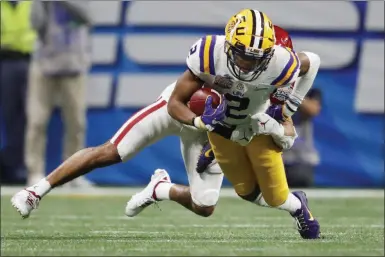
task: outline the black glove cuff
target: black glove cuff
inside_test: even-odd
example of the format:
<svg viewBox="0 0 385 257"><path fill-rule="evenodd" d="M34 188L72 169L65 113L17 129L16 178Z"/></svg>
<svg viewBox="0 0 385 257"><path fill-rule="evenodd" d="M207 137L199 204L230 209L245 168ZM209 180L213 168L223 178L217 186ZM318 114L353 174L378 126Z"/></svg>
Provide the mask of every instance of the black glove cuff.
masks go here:
<svg viewBox="0 0 385 257"><path fill-rule="evenodd" d="M230 139L233 131L234 131L235 127L229 127L222 124L217 124L214 126L214 130L211 132L214 132L218 134L227 139Z"/></svg>

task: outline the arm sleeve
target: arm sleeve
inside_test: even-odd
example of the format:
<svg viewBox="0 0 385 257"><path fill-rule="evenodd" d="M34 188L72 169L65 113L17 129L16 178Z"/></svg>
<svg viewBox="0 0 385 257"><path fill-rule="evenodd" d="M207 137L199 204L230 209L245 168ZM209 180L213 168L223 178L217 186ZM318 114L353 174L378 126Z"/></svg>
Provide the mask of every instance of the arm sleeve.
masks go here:
<svg viewBox="0 0 385 257"><path fill-rule="evenodd" d="M319 69L321 61L320 62L320 58L317 54L310 52L302 52L308 56L310 62L310 66L308 71L305 75L298 79L298 80L295 84L294 88L291 95L296 98L297 98L301 103L304 98L312 86Z"/></svg>
<svg viewBox="0 0 385 257"><path fill-rule="evenodd" d="M320 65L320 60L319 56L313 53L309 52L304 52L308 57L310 61L310 66L308 72L303 76L299 78L295 83L293 90L289 96L285 103L287 108L285 108L288 115L292 114L297 111L298 108L302 102L304 98L312 86L319 69Z"/></svg>

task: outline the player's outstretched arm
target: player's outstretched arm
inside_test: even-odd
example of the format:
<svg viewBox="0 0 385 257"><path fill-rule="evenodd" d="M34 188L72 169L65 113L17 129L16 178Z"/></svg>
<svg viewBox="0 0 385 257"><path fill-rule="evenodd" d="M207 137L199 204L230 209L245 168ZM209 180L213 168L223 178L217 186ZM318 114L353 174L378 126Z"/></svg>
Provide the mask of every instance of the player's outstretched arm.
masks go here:
<svg viewBox="0 0 385 257"><path fill-rule="evenodd" d="M279 91L283 92L284 98L283 103L278 105L276 104L271 105L266 112L267 113L278 121L282 123L293 115L301 104L306 95L312 86L319 69L320 65L320 58L317 54L310 52L301 52L297 54L301 64L300 67L299 76L295 82L294 87L290 94L285 95L285 91L281 88L277 89L277 93L274 94L278 96L280 95ZM282 99L277 99L279 103Z"/></svg>
<svg viewBox="0 0 385 257"><path fill-rule="evenodd" d="M301 63L299 76L298 80L295 84L292 92L289 97L292 103L301 103L312 86L319 70L321 61L319 55L311 52L301 52L297 54ZM289 100L289 105L295 113L299 105L294 104L290 104Z"/></svg>
<svg viewBox="0 0 385 257"><path fill-rule="evenodd" d="M97 168L111 165L122 161L118 153L116 146L110 142L106 142L105 144L95 147L91 147L80 150L74 154L65 161L51 173L46 178L52 188L62 185Z"/></svg>
<svg viewBox="0 0 385 257"><path fill-rule="evenodd" d="M181 75L177 82L173 92L172 93L168 102L168 112L170 116L182 123L189 125L194 126L193 120L197 115L188 108L187 104L193 94L199 89L203 86L204 82L196 76L188 69Z"/></svg>

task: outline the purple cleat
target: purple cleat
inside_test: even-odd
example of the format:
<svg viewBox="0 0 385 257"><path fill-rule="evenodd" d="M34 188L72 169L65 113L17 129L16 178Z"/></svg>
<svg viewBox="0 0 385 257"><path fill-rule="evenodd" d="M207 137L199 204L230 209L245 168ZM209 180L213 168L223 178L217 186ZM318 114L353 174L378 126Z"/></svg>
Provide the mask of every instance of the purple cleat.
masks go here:
<svg viewBox="0 0 385 257"><path fill-rule="evenodd" d="M318 222L312 215L308 207L308 201L306 195L303 191L296 191L292 193L301 201L301 208L298 210L293 214L292 215L295 219L296 220L297 228L302 238L307 239L319 239L320 237L320 226Z"/></svg>
<svg viewBox="0 0 385 257"><path fill-rule="evenodd" d="M214 160L215 158L214 154L211 148L211 146L209 142L207 142L203 147L201 151L201 153L199 157L196 169L198 173L203 173Z"/></svg>

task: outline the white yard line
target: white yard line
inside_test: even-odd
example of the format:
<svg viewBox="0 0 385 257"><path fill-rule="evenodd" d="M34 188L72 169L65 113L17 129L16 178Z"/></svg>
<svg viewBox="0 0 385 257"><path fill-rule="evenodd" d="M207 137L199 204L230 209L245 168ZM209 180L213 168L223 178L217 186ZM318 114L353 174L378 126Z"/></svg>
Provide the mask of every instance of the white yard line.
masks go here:
<svg viewBox="0 0 385 257"><path fill-rule="evenodd" d="M60 188L56 188L49 193L49 196L81 197L96 197L105 196L128 197L141 190L143 188L133 187L107 187L79 188L75 188L64 187ZM384 198L384 189L303 189L306 193L309 198ZM1 186L1 196L10 196L14 194L25 187L19 187ZM238 197L232 188L223 188L221 191L221 197Z"/></svg>
<svg viewBox="0 0 385 257"><path fill-rule="evenodd" d="M130 230L122 231L118 231L100 230L96 230L94 231L90 231L90 233L97 234L119 234L117 235L124 234L154 234L167 233L167 231L162 232L160 231L128 231Z"/></svg>
<svg viewBox="0 0 385 257"><path fill-rule="evenodd" d="M384 249L380 248L366 249L368 248L366 248L362 250L357 250L357 248L350 249L350 248L337 249L333 248L333 249L329 251L334 253L338 252L339 253L358 252L360 253L363 252L374 252L372 251L379 252L384 251ZM277 247L250 247L246 248L235 248L234 251L265 251L271 249L271 251L277 251ZM306 243L305 239L304 241L293 241L293 243ZM330 241L323 240L318 242L324 243L328 243ZM331 243L335 243L335 241L331 241ZM325 250L322 250L322 252L325 252Z"/></svg>
<svg viewBox="0 0 385 257"><path fill-rule="evenodd" d="M266 217L262 216L257 218L258 222L256 223L243 223L221 224L219 219L213 224L181 224L177 225L171 224L146 224L144 220L140 227L146 228L155 228L153 229L162 228L283 228L294 227L291 221L290 217ZM72 222L72 220L83 220L83 221L96 219L91 215L53 215L53 216L48 217L47 223L48 222L56 220L60 220L64 222L63 225L67 226L68 222ZM348 225L338 224L323 224L322 227L339 228L373 228L384 229L384 224L374 223L376 224L352 224ZM140 219L140 217L131 218L124 216L106 216L105 218L108 220L120 220L129 222ZM261 221L266 221L270 220L286 220L288 224L260 224ZM119 230L107 230L99 231L99 233L103 232L108 233L136 233L125 229L121 231ZM344 217L334 218L334 221L344 220ZM357 218L352 218L351 221L357 221Z"/></svg>
<svg viewBox="0 0 385 257"><path fill-rule="evenodd" d="M275 224L234 224L230 225L224 224L196 224L184 225L162 224L150 224L152 225L141 224L140 227L147 228L155 228L153 229L160 228L294 228L289 219L287 225ZM374 228L383 229L385 224L377 224L355 225L337 225L339 224L327 225L323 224L322 227L335 228ZM135 233L135 231L125 230L114 231L112 230L104 230L102 231L98 231L98 233ZM97 232L92 232L95 233ZM137 232L140 233L142 232Z"/></svg>

